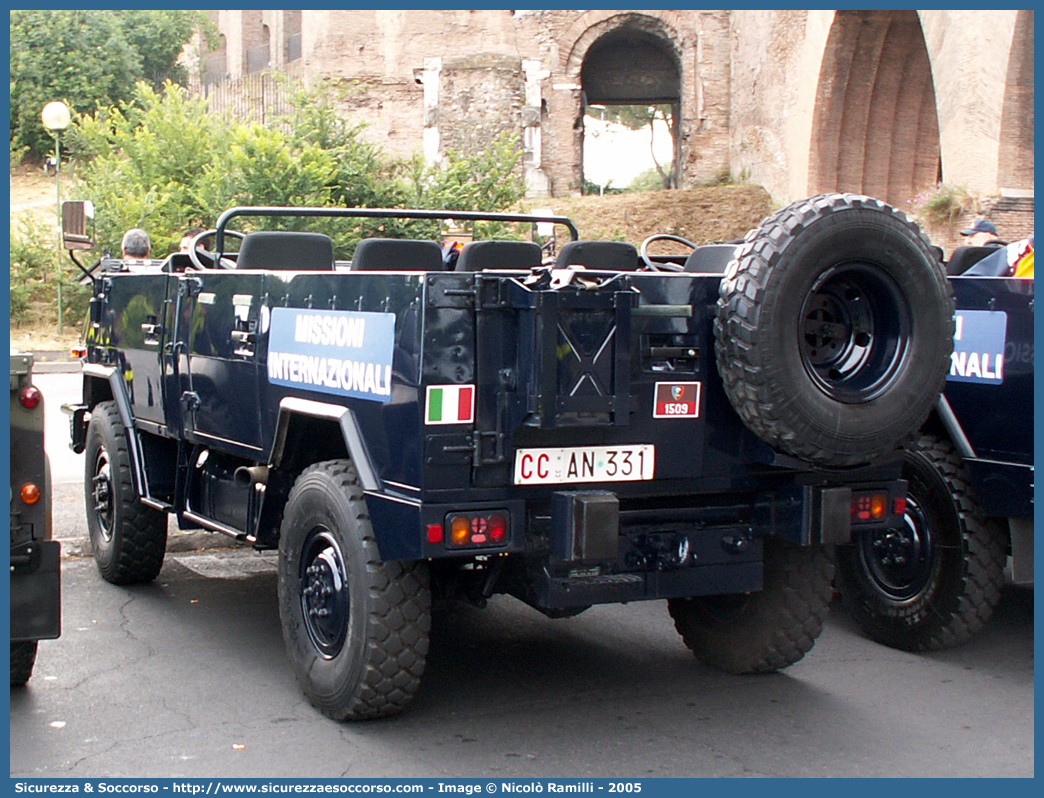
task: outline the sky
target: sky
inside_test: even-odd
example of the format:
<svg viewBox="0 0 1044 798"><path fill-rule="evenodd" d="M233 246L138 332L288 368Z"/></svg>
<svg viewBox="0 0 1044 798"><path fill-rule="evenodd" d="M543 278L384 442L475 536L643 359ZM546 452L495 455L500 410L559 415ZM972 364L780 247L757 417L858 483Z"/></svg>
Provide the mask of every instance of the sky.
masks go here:
<svg viewBox="0 0 1044 798"><path fill-rule="evenodd" d="M649 145L650 132L648 127L635 131L616 123L606 122L589 115L584 118L585 129L584 148L584 175L587 180L605 187L610 179L614 187L625 188L638 174L654 167ZM656 157L665 170L672 157L672 142L665 122L658 120L654 136Z"/></svg>

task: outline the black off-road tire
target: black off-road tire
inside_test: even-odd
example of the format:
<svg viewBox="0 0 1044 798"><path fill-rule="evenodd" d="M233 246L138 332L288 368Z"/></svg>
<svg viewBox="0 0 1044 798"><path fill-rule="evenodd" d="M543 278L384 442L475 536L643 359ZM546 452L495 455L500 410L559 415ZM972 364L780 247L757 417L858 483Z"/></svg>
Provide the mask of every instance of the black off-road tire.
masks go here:
<svg viewBox="0 0 1044 798"><path fill-rule="evenodd" d="M843 467L867 464L911 441L942 389L952 349L954 307L951 286L925 235L899 211L873 198L848 194L825 194L798 201L770 216L747 235L722 279L714 328L717 365L732 405L749 428L773 448L819 465Z"/></svg>
<svg viewBox="0 0 1044 798"><path fill-rule="evenodd" d="M162 568L167 538L167 517L165 513L143 504L136 493L132 479L126 432L115 402L101 402L93 408L86 438L85 459L85 492L87 525L94 558L99 571L106 581L120 585L150 582L156 578Z"/></svg>
<svg viewBox="0 0 1044 798"><path fill-rule="evenodd" d="M989 620L1000 597L1007 546L1006 529L1001 520L984 516L976 503L959 455L948 441L927 434L920 439L918 451L905 452L903 478L909 480L904 530L894 533L863 533L852 544L837 547L837 585L846 609L868 637L887 646L912 651L939 650L966 642Z"/></svg>
<svg viewBox="0 0 1044 798"><path fill-rule="evenodd" d="M775 539L767 539L764 545L764 581L762 590L751 594L714 596L668 600L668 609L685 644L700 661L730 673L746 674L775 672L800 660L813 646L821 632L832 590L831 584L833 569L830 553L822 547L797 547Z"/></svg>
<svg viewBox="0 0 1044 798"><path fill-rule="evenodd" d="M287 501L280 532L278 583L280 615L288 655L299 683L311 703L333 720L371 719L399 713L411 702L419 687L429 643L431 604L428 570L425 563L381 562L355 467L347 460L321 462L306 469L297 480Z"/></svg>
<svg viewBox="0 0 1044 798"><path fill-rule="evenodd" d="M10 687L23 687L29 680L32 674L37 653L38 641L20 641L11 643L10 672Z"/></svg>

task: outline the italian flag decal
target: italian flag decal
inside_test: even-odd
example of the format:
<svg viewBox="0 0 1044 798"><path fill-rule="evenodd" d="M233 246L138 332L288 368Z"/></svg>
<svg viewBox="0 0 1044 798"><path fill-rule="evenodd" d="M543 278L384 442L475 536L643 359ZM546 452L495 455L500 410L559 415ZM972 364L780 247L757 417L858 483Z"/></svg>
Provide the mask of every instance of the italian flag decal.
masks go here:
<svg viewBox="0 0 1044 798"><path fill-rule="evenodd" d="M474 422L474 385L436 385L427 387L425 410L425 421L426 425L470 424Z"/></svg>

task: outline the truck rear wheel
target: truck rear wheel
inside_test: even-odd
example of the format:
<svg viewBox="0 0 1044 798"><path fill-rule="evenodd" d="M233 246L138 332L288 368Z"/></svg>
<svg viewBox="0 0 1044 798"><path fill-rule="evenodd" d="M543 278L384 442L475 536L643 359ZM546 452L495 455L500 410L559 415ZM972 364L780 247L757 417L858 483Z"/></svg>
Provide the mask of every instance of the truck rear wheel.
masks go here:
<svg viewBox="0 0 1044 798"><path fill-rule="evenodd" d="M717 362L730 401L747 426L773 448L823 466L845 467L869 463L910 440L922 424L942 388L949 365L954 323L952 293L943 269L918 227L890 206L866 196L827 194L800 200L770 216L741 244L720 285L714 342Z"/></svg>
<svg viewBox="0 0 1044 798"><path fill-rule="evenodd" d="M297 480L287 501L280 533L278 594L283 635L294 672L308 699L324 714L336 720L370 719L399 713L409 704L419 687L428 648L431 602L427 567L422 563L382 562L354 466L347 460L318 463L305 470Z"/></svg>
<svg viewBox="0 0 1044 798"><path fill-rule="evenodd" d="M774 672L797 662L812 648L821 631L831 593L832 565L827 551L821 547L796 547L775 539L766 539L764 546L764 575L763 590L749 594L713 596L668 600L668 609L686 645L702 662L731 673L741 674Z"/></svg>
<svg viewBox="0 0 1044 798"><path fill-rule="evenodd" d="M31 677L34 666L38 648L38 641L20 641L11 643L10 672L10 687L20 687L25 685Z"/></svg>
<svg viewBox="0 0 1044 798"><path fill-rule="evenodd" d="M162 567L166 547L167 529L166 513L143 505L136 494L131 475L132 464L128 453L126 432L114 401L101 402L93 408L86 438L85 461L85 494L88 531L96 564L104 580L120 585L149 582L155 579Z"/></svg>
<svg viewBox="0 0 1044 798"><path fill-rule="evenodd" d="M887 646L911 651L938 650L965 642L988 621L999 599L1006 556L1005 530L997 520L985 517L974 501L961 458L949 442L927 434L920 439L920 450L904 453L903 478L909 481L904 529L894 533L860 533L851 544L837 548L838 587L847 610L868 637Z"/></svg>

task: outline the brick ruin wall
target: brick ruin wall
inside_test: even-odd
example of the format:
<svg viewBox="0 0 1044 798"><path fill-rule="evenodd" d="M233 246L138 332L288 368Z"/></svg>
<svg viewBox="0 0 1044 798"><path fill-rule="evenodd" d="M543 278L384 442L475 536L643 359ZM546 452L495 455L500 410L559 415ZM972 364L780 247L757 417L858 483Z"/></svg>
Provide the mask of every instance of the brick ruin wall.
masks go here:
<svg viewBox="0 0 1044 798"><path fill-rule="evenodd" d="M816 88L834 11L674 11L608 12L483 10L427 12L393 11L303 11L300 21L302 59L290 65L279 63L286 51L273 36L272 67L283 72L291 67L308 81L327 78L349 90L343 109L367 125L364 135L393 154L407 156L421 151L430 162L449 149L474 152L503 130L520 134L527 180L532 196L577 194L582 181L581 68L586 51L602 36L627 27L656 37L679 66L681 88L679 125L680 186L691 186L728 174L762 184L779 203L813 193ZM977 211L993 218L1007 238L1019 237L1032 229L1032 133L1032 112L1012 112L1010 98L989 105L981 100L999 92L997 76L982 76L953 55L966 31L957 12L918 12L936 80L942 153L948 183L967 186L980 199ZM1007 78L1012 97L1032 98L1032 24L1016 26L1014 12L994 12L991 40L1012 42L1030 55L1012 59ZM277 32L290 29L283 12L215 12L231 53L254 45L258 39L257 13ZM1007 165L986 171L968 164L969 153L993 152L996 165L998 148ZM961 242L954 230L933 232L947 251ZM1028 161L1003 154L1014 147L1030 154ZM1014 196L1001 197L1001 188L1023 189ZM962 128L949 117L967 118Z"/></svg>

